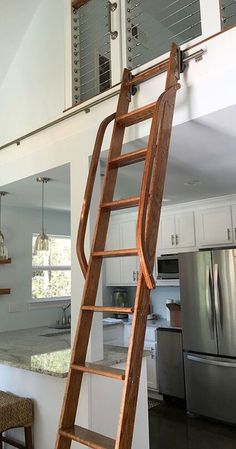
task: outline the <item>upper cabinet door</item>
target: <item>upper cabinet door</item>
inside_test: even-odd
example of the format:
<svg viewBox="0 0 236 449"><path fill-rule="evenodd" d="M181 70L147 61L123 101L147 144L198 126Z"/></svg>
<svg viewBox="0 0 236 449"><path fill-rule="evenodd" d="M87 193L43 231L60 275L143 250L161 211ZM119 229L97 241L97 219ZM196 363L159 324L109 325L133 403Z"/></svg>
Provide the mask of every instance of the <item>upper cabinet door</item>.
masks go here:
<svg viewBox="0 0 236 449"><path fill-rule="evenodd" d="M197 211L196 216L196 224L198 244L201 245L210 245L225 244L229 244L233 242L232 228L231 211L230 205L223 207L219 207L202 210Z"/></svg>
<svg viewBox="0 0 236 449"><path fill-rule="evenodd" d="M175 248L175 217L174 215L164 216L162 214L160 224L160 238L158 238L158 244L160 244L160 246L156 249L171 249Z"/></svg>
<svg viewBox="0 0 236 449"><path fill-rule="evenodd" d="M121 258L121 282L125 285L136 285L138 278L138 271L137 256L129 256ZM136 248L137 244L136 243L136 218L131 218L131 219L120 222L120 228L121 242L122 248Z"/></svg>
<svg viewBox="0 0 236 449"><path fill-rule="evenodd" d="M195 241L195 234L194 217L194 213L192 212L184 212L180 214L177 214L175 218L176 228L176 233L175 238L177 249L178 247L182 248L186 248L195 247L196 242Z"/></svg>
<svg viewBox="0 0 236 449"><path fill-rule="evenodd" d="M106 284L109 285L120 285L121 281L121 277L120 258L110 258L105 261L106 271ZM111 223L109 227L106 244L106 249L119 249L120 247L119 223Z"/></svg>

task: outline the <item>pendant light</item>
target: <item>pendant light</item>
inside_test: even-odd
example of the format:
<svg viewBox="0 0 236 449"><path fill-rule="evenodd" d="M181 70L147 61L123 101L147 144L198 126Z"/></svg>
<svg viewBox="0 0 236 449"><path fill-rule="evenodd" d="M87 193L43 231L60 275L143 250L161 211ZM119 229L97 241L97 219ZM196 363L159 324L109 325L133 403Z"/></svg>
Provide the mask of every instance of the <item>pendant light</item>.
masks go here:
<svg viewBox="0 0 236 449"><path fill-rule="evenodd" d="M37 182L41 183L42 187L42 205L41 209L42 215L42 222L41 233L37 236L34 247L34 252L35 256L38 252L49 252L50 246L50 242L49 238L45 232L44 221L44 185L50 181L50 178L42 177L37 177L36 180Z"/></svg>
<svg viewBox="0 0 236 449"><path fill-rule="evenodd" d="M6 193L8 192L0 191L0 258L1 260L6 259L8 259L8 253L7 249L5 245L5 240L4 236L2 232L1 214L1 207L2 197L8 194Z"/></svg>

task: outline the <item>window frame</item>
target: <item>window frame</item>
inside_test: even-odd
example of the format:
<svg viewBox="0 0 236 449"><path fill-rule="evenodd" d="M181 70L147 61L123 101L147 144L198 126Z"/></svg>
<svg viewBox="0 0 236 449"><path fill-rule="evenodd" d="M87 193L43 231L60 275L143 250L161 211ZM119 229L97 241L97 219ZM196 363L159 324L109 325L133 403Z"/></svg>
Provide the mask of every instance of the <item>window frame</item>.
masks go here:
<svg viewBox="0 0 236 449"><path fill-rule="evenodd" d="M65 302L65 304L68 304L68 300L70 303L71 298L71 294L68 296L56 296L36 298L33 298L32 294L33 282L33 272L38 270L39 271L47 271L50 273L49 274L54 271L70 271L71 274L71 262L70 265L33 265L33 243L32 245L32 252L31 281L31 301L29 301L29 304L50 303L54 304L55 308L56 307L58 302ZM52 234L48 234L49 240L50 238L59 239L67 239L71 241L71 236L63 235ZM32 244L33 242L33 238L37 237L38 233L33 233L32 236Z"/></svg>

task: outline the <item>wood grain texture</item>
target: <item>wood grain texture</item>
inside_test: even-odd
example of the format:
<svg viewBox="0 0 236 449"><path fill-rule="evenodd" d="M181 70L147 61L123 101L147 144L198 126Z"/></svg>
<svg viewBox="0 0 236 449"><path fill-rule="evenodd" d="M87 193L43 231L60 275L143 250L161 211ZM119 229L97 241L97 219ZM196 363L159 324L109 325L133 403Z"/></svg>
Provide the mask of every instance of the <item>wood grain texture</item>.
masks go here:
<svg viewBox="0 0 236 449"><path fill-rule="evenodd" d="M9 259L0 259L0 264L11 264L12 261L11 258L7 258Z"/></svg>
<svg viewBox="0 0 236 449"><path fill-rule="evenodd" d="M95 449L114 449L115 447L115 442L113 439L109 438L97 433L76 425L64 430L60 430L60 435L72 440L76 441L90 448Z"/></svg>
<svg viewBox="0 0 236 449"><path fill-rule="evenodd" d="M95 181L98 165L100 158L101 151L104 135L108 125L114 120L116 114L112 114L104 119L101 124L98 131L94 148L89 171L85 192L83 204L80 219L77 237L77 242L76 247L77 255L84 277L86 277L87 270L88 266L87 260L85 255L84 244L89 211L91 203L92 195Z"/></svg>
<svg viewBox="0 0 236 449"><path fill-rule="evenodd" d="M154 285L154 280L152 274L155 257L155 252L163 193L176 94L178 88L179 70L179 48L173 43L168 63L168 67L165 90L159 97L156 102L132 112L128 113L130 97L131 74L128 70L124 71L109 153L99 209L89 262L86 271L86 276L81 308L78 322L70 367L60 421L60 427L56 444L56 449L70 449L72 440L95 449L131 449L142 360L147 316L149 310L150 290ZM140 261L139 277L133 311L132 329L125 373L118 370L92 364L85 363L92 322L93 313L106 311L104 307L95 305L97 291L101 270L103 257L114 257L133 256L138 254ZM83 375L85 373L101 375L124 381L124 385L116 441L106 437L74 425ZM139 206L137 228L137 248L105 250L106 240L111 210L126 205L132 205L137 201L137 197L124 200L113 201L118 168L145 159L145 164L140 196L138 200ZM121 156L125 127L142 121L152 116L152 124L147 149L142 149ZM139 81L148 79L148 73ZM159 70L164 70L164 66L160 65ZM149 75L153 76L154 72L150 71ZM89 194L92 187L88 185Z"/></svg>
<svg viewBox="0 0 236 449"><path fill-rule="evenodd" d="M139 205L139 196L137 197L133 197L117 200L107 203L101 205L102 209L107 210L113 211L114 210L120 210L128 208L135 207Z"/></svg>
<svg viewBox="0 0 236 449"><path fill-rule="evenodd" d="M11 293L11 289L7 288L0 288L0 295L6 295Z"/></svg>
<svg viewBox="0 0 236 449"><path fill-rule="evenodd" d="M115 168L127 166L140 162L144 161L146 157L147 151L146 147L135 151L124 154L109 161L109 166L111 167L115 167Z"/></svg>
<svg viewBox="0 0 236 449"><path fill-rule="evenodd" d="M128 113L116 118L116 121L118 125L128 127L137 123L139 123L145 120L152 118L152 117L156 103L152 103L150 104L142 107Z"/></svg>
<svg viewBox="0 0 236 449"><path fill-rule="evenodd" d="M94 374L118 380L124 380L125 378L125 372L124 370L116 369L117 368L103 366L98 364L87 363L83 366L79 365L72 365L72 369L80 371L91 374Z"/></svg>
<svg viewBox="0 0 236 449"><path fill-rule="evenodd" d="M82 305L81 310L85 311L102 312L109 312L115 314L133 314L134 310L134 308L132 307L118 307L100 306L83 306Z"/></svg>
<svg viewBox="0 0 236 449"><path fill-rule="evenodd" d="M109 164L108 162L103 183L100 206L95 227L92 249L87 269L82 301L81 305L95 305L96 298L102 263L102 257L92 257L93 253L104 251L110 216L110 211L105 212L101 208L101 204L112 201L114 193L117 176L117 169L109 170ZM67 381L60 421L60 429L63 429L74 426L81 386L83 373L70 368ZM84 313L81 309L78 321L71 359L71 365L84 365L86 357L92 322L93 314ZM129 90L125 85L130 78L130 71L125 68L122 80L122 87L120 92L116 114L116 118L127 113L130 101ZM110 148L108 156L108 161L119 156L121 152L124 134L124 128L117 125L116 120L113 129ZM71 445L71 440L58 433L55 449L69 449Z"/></svg>
<svg viewBox="0 0 236 449"><path fill-rule="evenodd" d="M79 9L79 8L87 3L88 3L89 0L72 0L72 7L75 9Z"/></svg>
<svg viewBox="0 0 236 449"><path fill-rule="evenodd" d="M93 253L92 256L95 258L105 258L122 257L126 257L138 255L138 251L136 248L132 248L130 249L122 249L114 250L98 251Z"/></svg>

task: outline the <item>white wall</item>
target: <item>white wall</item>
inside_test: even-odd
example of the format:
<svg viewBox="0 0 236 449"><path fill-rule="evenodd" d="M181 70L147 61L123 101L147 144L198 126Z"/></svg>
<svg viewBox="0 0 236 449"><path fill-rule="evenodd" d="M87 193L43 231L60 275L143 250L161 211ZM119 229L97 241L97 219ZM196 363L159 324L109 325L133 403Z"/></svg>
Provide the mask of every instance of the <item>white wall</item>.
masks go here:
<svg viewBox="0 0 236 449"><path fill-rule="evenodd" d="M2 288L11 288L11 295L0 296L0 332L8 330L14 330L52 324L61 318L60 308L45 308L41 310L29 310L29 306L28 302L32 300L31 290L32 274L32 234L36 233L40 230L41 222L41 209L35 209L16 207L8 207L4 206L2 210L3 225L2 230L5 237L9 255L12 259L12 264L8 265L1 265L0 276L0 284ZM66 235L70 235L70 216L69 212L45 210L45 223L47 234ZM12 310L11 314L8 309Z"/></svg>
<svg viewBox="0 0 236 449"><path fill-rule="evenodd" d="M1 102L0 107L1 142L5 142L13 139L52 120L62 113L64 106L64 39L65 29L64 25L65 21L64 16L64 0L43 0L39 5L25 34L20 46L3 82L0 89Z"/></svg>

